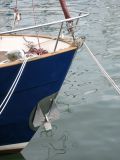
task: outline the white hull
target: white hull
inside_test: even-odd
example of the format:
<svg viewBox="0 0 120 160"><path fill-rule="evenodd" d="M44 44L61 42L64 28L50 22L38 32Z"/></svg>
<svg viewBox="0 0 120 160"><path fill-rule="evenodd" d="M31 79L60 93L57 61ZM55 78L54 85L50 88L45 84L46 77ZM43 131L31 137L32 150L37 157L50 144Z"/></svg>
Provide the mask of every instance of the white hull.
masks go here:
<svg viewBox="0 0 120 160"><path fill-rule="evenodd" d="M29 142L23 142L25 143L12 144L8 145L0 146L0 152L11 152L16 150L20 150L26 147L28 143Z"/></svg>

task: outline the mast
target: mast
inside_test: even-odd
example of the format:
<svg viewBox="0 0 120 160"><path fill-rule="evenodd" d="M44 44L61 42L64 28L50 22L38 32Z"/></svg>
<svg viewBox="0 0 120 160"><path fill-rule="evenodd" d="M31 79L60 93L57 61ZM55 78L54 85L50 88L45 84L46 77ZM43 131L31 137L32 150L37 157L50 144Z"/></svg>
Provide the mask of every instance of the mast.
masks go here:
<svg viewBox="0 0 120 160"><path fill-rule="evenodd" d="M69 11L67 7L66 0L59 0L60 3L65 17L67 19L71 18Z"/></svg>

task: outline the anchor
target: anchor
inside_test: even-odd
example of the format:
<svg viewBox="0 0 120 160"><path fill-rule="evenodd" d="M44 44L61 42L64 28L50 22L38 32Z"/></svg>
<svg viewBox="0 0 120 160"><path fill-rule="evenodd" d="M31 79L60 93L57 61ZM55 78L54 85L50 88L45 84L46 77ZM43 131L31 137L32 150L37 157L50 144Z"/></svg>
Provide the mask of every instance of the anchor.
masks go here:
<svg viewBox="0 0 120 160"><path fill-rule="evenodd" d="M44 128L45 132L51 131L52 129L52 125L51 123L55 120L59 119L59 112L56 105L55 100L56 97L58 93L55 93L51 95L44 98L38 102L37 108L36 106L31 114L30 119L30 126L33 130L37 130L41 125Z"/></svg>

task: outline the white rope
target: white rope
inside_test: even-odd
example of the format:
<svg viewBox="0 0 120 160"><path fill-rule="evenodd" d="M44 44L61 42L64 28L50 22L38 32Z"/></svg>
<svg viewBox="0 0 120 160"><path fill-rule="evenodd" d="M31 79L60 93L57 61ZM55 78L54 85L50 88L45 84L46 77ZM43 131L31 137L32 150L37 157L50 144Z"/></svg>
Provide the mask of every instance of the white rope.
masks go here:
<svg viewBox="0 0 120 160"><path fill-rule="evenodd" d="M93 59L96 63L100 70L111 84L115 89L120 96L120 89L115 82L106 71L97 59L89 48L85 42L84 43L84 44L89 53Z"/></svg>
<svg viewBox="0 0 120 160"><path fill-rule="evenodd" d="M22 74L24 69L27 62L27 60L25 57L24 60L17 75L14 81L7 94L2 102L0 106L1 112L0 110L0 115L1 115L9 101L18 83Z"/></svg>

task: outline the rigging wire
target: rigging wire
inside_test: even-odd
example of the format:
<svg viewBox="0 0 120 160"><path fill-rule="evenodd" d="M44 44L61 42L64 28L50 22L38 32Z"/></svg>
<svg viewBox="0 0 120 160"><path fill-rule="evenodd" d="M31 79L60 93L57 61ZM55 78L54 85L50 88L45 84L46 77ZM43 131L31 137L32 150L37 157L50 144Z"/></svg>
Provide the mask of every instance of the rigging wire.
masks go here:
<svg viewBox="0 0 120 160"><path fill-rule="evenodd" d="M13 10L14 10L14 19L13 28L15 28L16 22L18 23L21 19L21 13L19 13L18 6L18 1L16 0L16 5Z"/></svg>
<svg viewBox="0 0 120 160"><path fill-rule="evenodd" d="M33 16L35 25L37 25L35 17L35 10L34 1L32 0L32 4L33 12ZM40 50L40 43L39 38L37 30L36 33L38 44Z"/></svg>
<svg viewBox="0 0 120 160"><path fill-rule="evenodd" d="M16 0L16 9L18 5L18 1Z"/></svg>

